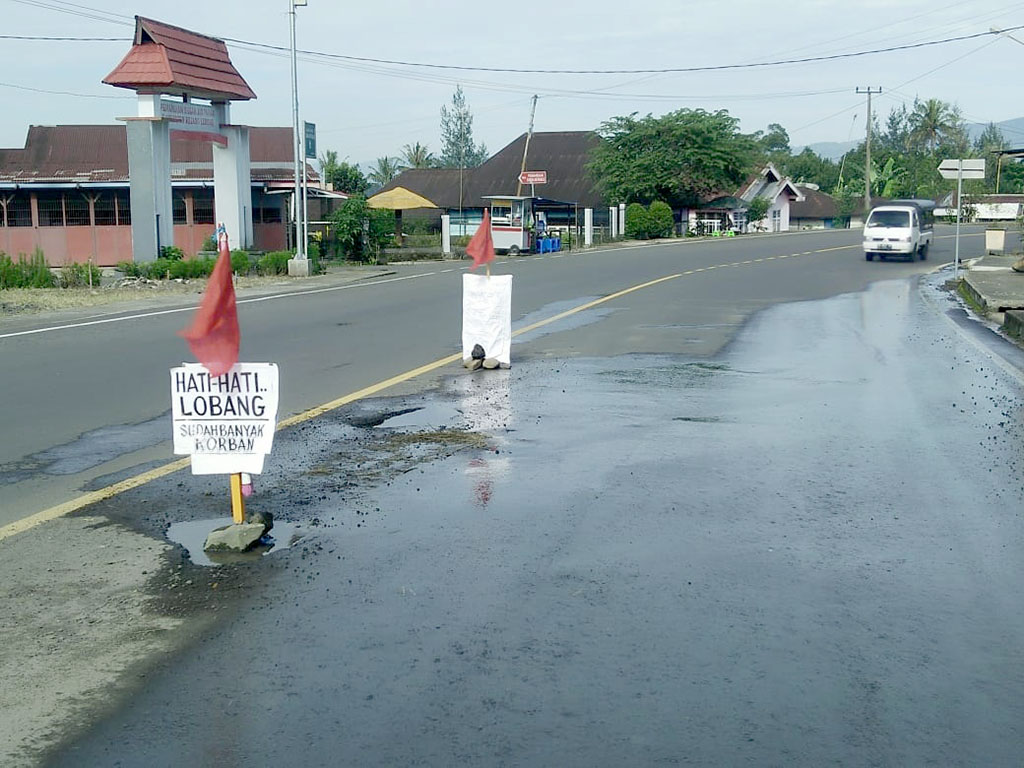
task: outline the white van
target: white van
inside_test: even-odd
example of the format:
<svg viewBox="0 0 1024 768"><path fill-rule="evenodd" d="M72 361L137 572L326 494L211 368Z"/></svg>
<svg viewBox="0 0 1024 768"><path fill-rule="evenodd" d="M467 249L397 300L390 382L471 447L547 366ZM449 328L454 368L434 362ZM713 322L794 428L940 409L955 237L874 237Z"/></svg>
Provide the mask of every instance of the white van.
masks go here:
<svg viewBox="0 0 1024 768"><path fill-rule="evenodd" d="M887 256L899 256L914 260L916 256L925 261L934 233L934 200L898 200L873 207L865 224L863 235L863 250L867 261L872 261L877 254L881 260Z"/></svg>

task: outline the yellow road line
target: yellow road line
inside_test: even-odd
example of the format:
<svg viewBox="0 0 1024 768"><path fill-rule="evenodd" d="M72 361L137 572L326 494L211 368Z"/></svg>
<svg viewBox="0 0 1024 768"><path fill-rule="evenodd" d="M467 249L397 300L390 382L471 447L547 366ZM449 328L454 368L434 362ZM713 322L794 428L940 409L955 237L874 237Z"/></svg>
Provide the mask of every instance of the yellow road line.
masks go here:
<svg viewBox="0 0 1024 768"><path fill-rule="evenodd" d="M31 515L0 528L0 542L44 523L64 516L90 505L113 497L190 466L190 457L184 457ZM277 425L281 429L305 422L350 403L376 394L391 387L461 360L461 352L434 361L282 420ZM580 305L517 330L511 335L518 336L620 297L682 276L682 272L639 284Z"/></svg>

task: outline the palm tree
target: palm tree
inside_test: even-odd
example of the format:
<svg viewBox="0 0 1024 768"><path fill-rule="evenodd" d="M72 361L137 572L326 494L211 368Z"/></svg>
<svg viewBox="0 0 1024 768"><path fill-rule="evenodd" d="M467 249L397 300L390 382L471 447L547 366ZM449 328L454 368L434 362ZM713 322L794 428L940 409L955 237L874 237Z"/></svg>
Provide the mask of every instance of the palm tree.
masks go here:
<svg viewBox="0 0 1024 768"><path fill-rule="evenodd" d="M949 104L941 100L932 98L923 102L916 100L910 116L911 135L914 140L924 145L931 153L935 153L941 140L947 135L955 131L959 122L959 115Z"/></svg>
<svg viewBox="0 0 1024 768"><path fill-rule="evenodd" d="M382 186L386 185L396 177L401 171L405 169L400 163L398 159L385 156L377 158L375 167L368 175L369 180L375 184Z"/></svg>
<svg viewBox="0 0 1024 768"><path fill-rule="evenodd" d="M403 146L402 158L408 168L419 169L436 167L437 162L433 154L429 150L427 145L422 145L417 141L414 145L407 144Z"/></svg>

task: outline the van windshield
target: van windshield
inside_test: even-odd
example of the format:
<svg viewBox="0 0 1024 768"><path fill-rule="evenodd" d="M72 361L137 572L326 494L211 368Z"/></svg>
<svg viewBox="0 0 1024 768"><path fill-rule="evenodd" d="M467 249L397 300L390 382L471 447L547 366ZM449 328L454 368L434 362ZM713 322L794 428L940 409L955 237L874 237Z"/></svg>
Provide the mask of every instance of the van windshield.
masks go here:
<svg viewBox="0 0 1024 768"><path fill-rule="evenodd" d="M871 213L867 223L868 227L891 227L906 228L910 226L910 213L906 211L886 210L876 211Z"/></svg>

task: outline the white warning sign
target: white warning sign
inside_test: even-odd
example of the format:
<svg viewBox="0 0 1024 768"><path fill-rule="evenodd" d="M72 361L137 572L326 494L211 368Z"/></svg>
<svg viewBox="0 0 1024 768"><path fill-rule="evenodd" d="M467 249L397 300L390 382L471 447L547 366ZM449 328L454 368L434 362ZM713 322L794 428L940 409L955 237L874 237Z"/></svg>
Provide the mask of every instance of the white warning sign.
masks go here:
<svg viewBox="0 0 1024 768"><path fill-rule="evenodd" d="M170 370L173 430L173 449L175 454L192 456L193 474L229 474L241 472L259 474L262 470L264 457L271 452L276 424L279 396L279 373L277 365L272 363L238 363L225 374L214 378L201 364L186 364Z"/></svg>

